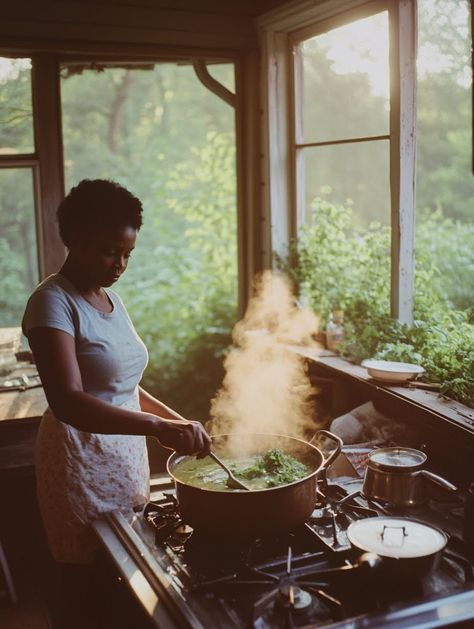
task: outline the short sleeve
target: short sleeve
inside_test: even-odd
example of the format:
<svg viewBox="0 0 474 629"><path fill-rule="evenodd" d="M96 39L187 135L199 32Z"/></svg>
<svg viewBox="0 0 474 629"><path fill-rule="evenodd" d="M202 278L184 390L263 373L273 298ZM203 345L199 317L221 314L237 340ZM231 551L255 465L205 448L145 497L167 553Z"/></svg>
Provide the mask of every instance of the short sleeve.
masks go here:
<svg viewBox="0 0 474 629"><path fill-rule="evenodd" d="M66 332L75 337L75 330L73 312L71 305L64 291L55 287L47 287L34 292L28 301L24 314L22 322L22 331L27 338L31 329L38 327L48 327L58 329Z"/></svg>

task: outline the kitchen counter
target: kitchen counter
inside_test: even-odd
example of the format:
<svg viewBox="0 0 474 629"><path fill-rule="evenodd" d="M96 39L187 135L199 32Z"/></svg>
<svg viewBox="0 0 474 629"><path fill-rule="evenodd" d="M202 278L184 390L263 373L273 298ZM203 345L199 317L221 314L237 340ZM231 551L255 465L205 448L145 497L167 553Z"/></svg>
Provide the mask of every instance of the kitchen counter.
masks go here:
<svg viewBox="0 0 474 629"><path fill-rule="evenodd" d="M21 390L4 390L0 392L0 472L19 472L26 469L31 469L34 465L34 449L37 431L41 417L47 406L47 402L42 386ZM28 363L22 363L18 362L9 374L9 378L13 379L24 374L31 379L36 372L36 367Z"/></svg>
<svg viewBox="0 0 474 629"><path fill-rule="evenodd" d="M345 378L350 378L359 382L373 392L384 392L390 396L413 406L422 407L428 412L458 426L469 434L474 435L474 410L462 404L433 391L424 389L414 383L410 383L404 386L387 384L377 381L370 377L364 367L350 362L335 354L319 350L317 348L286 344L285 346L288 350L298 354L310 361L335 375Z"/></svg>
<svg viewBox="0 0 474 629"><path fill-rule="evenodd" d="M363 403L370 400L381 413L417 429L420 436L420 443L416 446L425 451L435 472L450 479L453 483L464 487L474 480L471 469L474 455L474 409L441 395L437 392L414 387L413 383L403 386L380 383L369 376L366 369L348 361L333 353L314 347L285 343L285 348L307 359L309 375L318 387L318 381L324 381L329 388L332 401L331 417L336 417L344 414Z"/></svg>

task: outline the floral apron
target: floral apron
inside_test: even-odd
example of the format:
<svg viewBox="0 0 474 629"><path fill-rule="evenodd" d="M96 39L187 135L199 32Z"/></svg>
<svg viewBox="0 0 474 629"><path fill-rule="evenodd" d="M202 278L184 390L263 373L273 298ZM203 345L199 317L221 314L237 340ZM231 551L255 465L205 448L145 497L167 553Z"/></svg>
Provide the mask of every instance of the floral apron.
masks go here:
<svg viewBox="0 0 474 629"><path fill-rule="evenodd" d="M93 561L98 545L90 524L103 513L118 509L128 518L132 518L134 507L145 504L149 496L149 467L145 436L137 436L100 434L83 432L57 419L48 407L41 421L36 448L36 469L38 501L51 552L56 561L70 563L88 563ZM139 411L138 394L119 406Z"/></svg>

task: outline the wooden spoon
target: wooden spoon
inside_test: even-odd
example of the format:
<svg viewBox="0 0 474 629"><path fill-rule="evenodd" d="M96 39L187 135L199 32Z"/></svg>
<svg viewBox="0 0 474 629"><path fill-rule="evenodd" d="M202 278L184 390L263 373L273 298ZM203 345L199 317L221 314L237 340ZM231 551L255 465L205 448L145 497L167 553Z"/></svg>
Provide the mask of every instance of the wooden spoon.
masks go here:
<svg viewBox="0 0 474 629"><path fill-rule="evenodd" d="M227 487L234 489L241 489L245 490L250 491L249 487L248 487L236 478L232 471L225 464L214 452L210 451L208 454L226 473L228 477L227 480Z"/></svg>

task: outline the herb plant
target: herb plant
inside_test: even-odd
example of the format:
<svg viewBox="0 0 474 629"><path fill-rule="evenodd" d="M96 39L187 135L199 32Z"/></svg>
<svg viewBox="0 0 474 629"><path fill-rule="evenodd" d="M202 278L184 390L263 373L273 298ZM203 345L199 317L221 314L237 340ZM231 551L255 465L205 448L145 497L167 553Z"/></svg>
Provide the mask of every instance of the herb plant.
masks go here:
<svg viewBox="0 0 474 629"><path fill-rule="evenodd" d="M425 380L439 384L441 393L468 405L474 407L474 236L474 226L464 226L462 234L462 268L468 271L461 279L455 274L461 266L459 256L461 235L459 225L439 212L422 214L417 226L414 321L412 326L402 324L390 317L390 229L375 222L363 231L355 228L351 205L337 206L322 198L314 200L313 219L302 228L297 242L293 244L288 262L283 266L292 277L300 293L319 315L324 328L331 310L344 309L345 338L340 347L341 354L356 363L368 357L420 364L426 369Z"/></svg>

